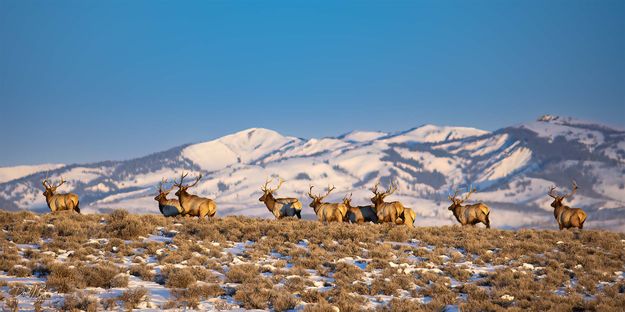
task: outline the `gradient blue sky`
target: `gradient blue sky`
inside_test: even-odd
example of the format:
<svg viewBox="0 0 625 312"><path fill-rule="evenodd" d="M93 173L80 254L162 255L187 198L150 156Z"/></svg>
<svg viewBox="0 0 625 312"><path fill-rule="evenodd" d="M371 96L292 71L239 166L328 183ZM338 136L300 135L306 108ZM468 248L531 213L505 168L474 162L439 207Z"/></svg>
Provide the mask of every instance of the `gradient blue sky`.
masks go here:
<svg viewBox="0 0 625 312"><path fill-rule="evenodd" d="M0 166L50 162L72 163L137 157L189 142L202 141L250 127L267 127L292 136L313 137L336 135L355 129L397 131L427 123L469 126L490 130L530 120L546 113L565 115L625 126L625 1L437 1L136 1L0 1L0 131L3 137Z"/></svg>

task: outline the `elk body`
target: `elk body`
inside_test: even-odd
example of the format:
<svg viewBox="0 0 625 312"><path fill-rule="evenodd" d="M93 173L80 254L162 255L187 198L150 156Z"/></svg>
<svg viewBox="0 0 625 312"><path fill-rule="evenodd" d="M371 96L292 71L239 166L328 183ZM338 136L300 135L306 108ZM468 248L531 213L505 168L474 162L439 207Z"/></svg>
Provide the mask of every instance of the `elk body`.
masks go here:
<svg viewBox="0 0 625 312"><path fill-rule="evenodd" d="M490 210L486 205L482 203L478 203L470 205L462 205L464 201L468 200L471 194L477 190L474 188L469 191L469 192L464 199L457 197L458 191L457 189L452 197L452 195L447 196L452 203L448 209L453 212L454 217L456 218L458 222L464 226L467 225L474 225L478 223L482 223L486 225L487 228L490 228L490 222L489 218Z"/></svg>
<svg viewBox="0 0 625 312"><path fill-rule="evenodd" d="M325 195L313 195L312 192L313 186L310 186L310 191L309 189L308 196L313 200L309 206L314 209L315 214L316 214L320 222L342 222L347 212L347 207L342 203L324 203L323 199L329 195L334 188L329 186Z"/></svg>
<svg viewBox="0 0 625 312"><path fill-rule="evenodd" d="M62 177L61 180L57 185L51 185L47 178L42 181L42 185L44 186L45 190L43 194L45 196L47 204L52 213L59 211L71 211L73 210L80 213L79 203L79 199L77 195L72 193L60 194L56 193L57 188L66 182Z"/></svg>
<svg viewBox="0 0 625 312"><path fill-rule="evenodd" d="M212 217L215 215L217 207L215 201L209 198L205 198L190 194L186 191L190 188L196 186L202 177L201 173L193 184L185 185L183 184L183 180L189 174L184 172L181 176L180 182L174 182L174 186L179 187L175 194L178 198L181 207L183 211L183 214L191 216L198 216L199 218Z"/></svg>
<svg viewBox="0 0 625 312"><path fill-rule="evenodd" d="M386 191L382 192L378 191L378 187L379 183L376 183L374 187L370 190L375 194L371 199L372 203L374 204L379 223L389 222L396 223L397 218L403 215L405 207L404 208L403 204L397 201L391 202L385 202L384 199L396 191L397 186L392 183Z"/></svg>
<svg viewBox="0 0 625 312"><path fill-rule="evenodd" d="M344 222L348 222L361 224L367 222L371 222L378 223L378 218L374 206L357 206L355 207L351 205L351 199L352 194L351 193L343 199L343 204L347 207L347 212L344 218Z"/></svg>
<svg viewBox="0 0 625 312"><path fill-rule="evenodd" d="M416 218L416 214L414 210L410 208L404 208L402 215L398 216L402 219L396 219L396 224L401 225L405 225L410 227L414 227L414 222Z"/></svg>
<svg viewBox="0 0 625 312"><path fill-rule="evenodd" d="M268 188L268 184L271 182L271 178L261 187L263 194L259 199L259 201L264 202L269 211L278 219L295 216L299 219L301 219L301 213L302 205L300 201L296 198L275 198L274 196L275 192L279 189L284 182L284 180L280 179L279 183L275 189Z"/></svg>
<svg viewBox="0 0 625 312"><path fill-rule="evenodd" d="M175 199L167 199L167 195L172 191L175 186L173 184L171 188L164 190L163 185L168 181L163 178L158 187L158 195L154 198L158 203L159 209L162 214L166 217L175 216L183 214L183 210L181 207L179 200Z"/></svg>
<svg viewBox="0 0 625 312"><path fill-rule="evenodd" d="M555 186L551 187L547 194L555 200L550 204L554 209L554 216L559 226L560 231L565 228L568 229L574 227L581 229L583 229L583 225L588 215L580 208L571 208L563 204L563 200L572 196L576 192L578 188L577 184L573 180L572 185L573 185L571 193L564 195L560 195L555 193Z"/></svg>

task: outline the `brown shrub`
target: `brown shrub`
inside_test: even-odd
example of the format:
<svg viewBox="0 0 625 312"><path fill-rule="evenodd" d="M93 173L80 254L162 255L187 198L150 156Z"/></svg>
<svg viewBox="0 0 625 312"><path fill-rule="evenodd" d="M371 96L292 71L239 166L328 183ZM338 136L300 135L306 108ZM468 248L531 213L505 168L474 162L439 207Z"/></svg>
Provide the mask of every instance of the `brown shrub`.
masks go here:
<svg viewBox="0 0 625 312"><path fill-rule="evenodd" d="M17 265L20 258L18 255L17 251L18 250L7 244L3 244L0 248L0 271L8 271L16 265Z"/></svg>
<svg viewBox="0 0 625 312"><path fill-rule="evenodd" d="M392 226L387 235L387 240L395 242L403 242L408 240L409 238L409 233L408 235L409 228L406 226Z"/></svg>
<svg viewBox="0 0 625 312"><path fill-rule="evenodd" d="M59 308L63 311L86 311L93 312L97 311L98 303L97 298L84 292L78 292L74 293L65 295L62 304Z"/></svg>
<svg viewBox="0 0 625 312"><path fill-rule="evenodd" d="M32 272L29 268L22 265L15 265L8 271L8 275L10 275L18 277L25 277L30 276Z"/></svg>
<svg viewBox="0 0 625 312"><path fill-rule="evenodd" d="M251 280L248 280L238 287L237 287L234 299L241 303L245 309L266 309L270 298L272 286L270 282L266 279L261 277L258 277Z"/></svg>
<svg viewBox="0 0 625 312"><path fill-rule="evenodd" d="M197 281L193 273L192 272L193 268L178 268L171 266L166 266L162 271L163 278L165 279L165 285L169 288L185 288L193 284Z"/></svg>
<svg viewBox="0 0 625 312"><path fill-rule="evenodd" d="M147 295L149 291L143 287L139 287L137 288L129 289L118 296L117 300L121 301L126 309L135 309L141 302L148 301Z"/></svg>
<svg viewBox="0 0 625 312"><path fill-rule="evenodd" d="M140 217L133 215L129 215L127 211L123 210L116 210L108 217L108 222L105 227L105 232L108 237L110 236L125 240L134 239L140 236L145 236L152 232L153 227L148 224L144 223Z"/></svg>
<svg viewBox="0 0 625 312"><path fill-rule="evenodd" d="M124 275L117 277L119 270L113 263L99 263L92 266L82 266L78 268L78 273L82 276L88 287L112 288L113 287L125 287L128 283L128 278L123 276Z"/></svg>
<svg viewBox="0 0 625 312"><path fill-rule="evenodd" d="M282 288L274 288L270 294L270 300L271 306L273 310L279 312L294 309L297 303L297 301L289 292Z"/></svg>
<svg viewBox="0 0 625 312"><path fill-rule="evenodd" d="M307 303L315 303L319 302L325 298L323 296L318 290L314 289L310 289L308 290L304 290L301 294L301 300Z"/></svg>
<svg viewBox="0 0 625 312"><path fill-rule="evenodd" d="M144 264L139 264L135 265L132 265L129 270L129 272L132 276L136 276L141 278L142 280L147 281L153 281L154 277L154 273L153 273L151 268L148 266Z"/></svg>
<svg viewBox="0 0 625 312"><path fill-rule="evenodd" d="M354 265L340 262L336 263L335 272L333 276L336 282L337 286L343 287L347 287L356 281L360 280L364 274L363 271Z"/></svg>
<svg viewBox="0 0 625 312"><path fill-rule="evenodd" d="M81 289L85 287L86 283L83 278L79 271L75 268L71 268L64 264L60 264L56 263L49 266L50 273L46 281L46 286L55 290L62 293L67 293L75 289Z"/></svg>
<svg viewBox="0 0 625 312"><path fill-rule="evenodd" d="M427 308L422 304L414 300L408 299L399 299L393 298L386 307L381 308L380 311L389 312L404 312L423 311Z"/></svg>
<svg viewBox="0 0 625 312"><path fill-rule="evenodd" d="M236 283L244 283L251 280L255 279L260 276L258 269L255 265L251 264L243 264L231 266L229 271L226 273L226 277L229 282Z"/></svg>
<svg viewBox="0 0 625 312"><path fill-rule="evenodd" d="M303 311L306 312L326 312L335 311L334 306L327 302L324 298L320 298L320 299L317 303L306 305Z"/></svg>
<svg viewBox="0 0 625 312"><path fill-rule="evenodd" d="M298 276L293 277L287 278L284 284L285 288L291 293L299 293L303 291L306 285L304 279Z"/></svg>
<svg viewBox="0 0 625 312"><path fill-rule="evenodd" d="M327 298L330 298L332 303L339 308L340 311L349 312L361 311L363 306L366 304L367 299L357 294L350 293L342 289L335 288L327 294Z"/></svg>

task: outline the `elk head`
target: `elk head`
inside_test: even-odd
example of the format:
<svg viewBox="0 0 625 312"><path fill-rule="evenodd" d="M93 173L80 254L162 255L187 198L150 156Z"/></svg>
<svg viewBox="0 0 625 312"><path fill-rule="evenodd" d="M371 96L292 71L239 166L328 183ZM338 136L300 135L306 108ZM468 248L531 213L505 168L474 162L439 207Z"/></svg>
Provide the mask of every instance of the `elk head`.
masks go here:
<svg viewBox="0 0 625 312"><path fill-rule="evenodd" d="M391 183L386 191L383 192L378 190L379 182L377 182L371 190L374 194L374 195L375 196L371 197L371 201L376 207L384 202L384 199L395 192L397 190L397 186L396 183L392 182Z"/></svg>
<svg viewBox="0 0 625 312"><path fill-rule="evenodd" d="M186 178L188 174L183 172L181 176L180 182L176 182L174 179L174 186L179 188L178 189L175 194L176 196L180 197L181 194L186 194L188 188L194 187L201 179L203 174L199 174L199 175L194 183L185 185L183 183L184 178Z"/></svg>
<svg viewBox="0 0 625 312"><path fill-rule="evenodd" d="M458 197L459 189L455 190L454 194L453 195L449 194L448 199L453 203L449 206L448 210L453 210L457 207L461 206L466 200L468 200L471 194L476 192L476 188L470 188L468 193L467 194L464 198Z"/></svg>
<svg viewBox="0 0 625 312"><path fill-rule="evenodd" d="M279 183L276 188L272 189L267 184L271 183L272 179L267 179L265 183L261 188L261 190L263 194L259 199L259 201L263 202L267 200L268 198L273 197L274 193L278 190L285 181L281 178L279 178Z"/></svg>
<svg viewBox="0 0 625 312"><path fill-rule="evenodd" d="M60 181L59 183L55 185L50 182L47 177L42 181L42 185L44 186L45 190L42 194L47 197L54 195L56 192L57 188L67 182L61 177Z"/></svg>
<svg viewBox="0 0 625 312"><path fill-rule="evenodd" d="M167 189L168 190L163 189L163 186L166 182L167 184L167 179L163 178L159 184L158 187L158 194L154 199L157 201L167 199L167 195L172 191L175 186L176 185L172 185L171 188Z"/></svg>
<svg viewBox="0 0 625 312"><path fill-rule="evenodd" d="M313 200L309 206L312 208L314 208L321 204L322 202L335 188L334 186L328 186L327 191L325 195L320 195L322 194L316 195L312 194L312 192L313 186L310 186L309 192L306 194Z"/></svg>
<svg viewBox="0 0 625 312"><path fill-rule="evenodd" d="M563 205L562 201L565 199L570 197L575 194L578 188L578 187L575 181L573 179L572 184L572 189L571 193L563 195L561 195L555 192L556 186L552 186L549 190L548 195L554 199L554 200L551 204L552 208L557 208Z"/></svg>

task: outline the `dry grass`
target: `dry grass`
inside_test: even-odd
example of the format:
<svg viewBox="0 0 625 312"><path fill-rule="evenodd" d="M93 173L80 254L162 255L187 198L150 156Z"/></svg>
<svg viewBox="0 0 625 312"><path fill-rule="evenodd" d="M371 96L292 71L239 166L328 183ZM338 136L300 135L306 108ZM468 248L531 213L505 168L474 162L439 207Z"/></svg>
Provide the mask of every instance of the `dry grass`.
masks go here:
<svg viewBox="0 0 625 312"><path fill-rule="evenodd" d="M304 301L306 311L326 311L335 307L343 311L373 310L392 311L439 311L449 305L459 306L463 311L535 310L576 310L615 311L625 305L625 275L614 272L625 271L625 234L600 231L547 231L529 230L511 231L455 226L411 228L388 225L320 224L316 222L287 219L277 221L238 217L214 218L208 221L189 218L167 219L160 216L139 216L117 211L109 215L0 213L0 270L12 276L45 278L49 290L67 294L66 306L55 308L88 310L95 305L99 309L133 308L147 300L147 289L129 289L118 298L95 300L81 291L87 287L104 288L127 288L129 276L134 280L157 281L171 290L172 297L167 308L205 308L209 299L217 307L234 308L221 299L231 295L242 308L289 310ZM150 241L141 237L165 234L174 236L173 241ZM5 293L2 307L10 310L15 297ZM21 249L15 244L39 244L37 250ZM237 243L247 243L241 252L228 251ZM352 263L359 257L367 267L360 268Z"/></svg>

